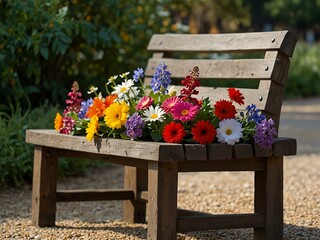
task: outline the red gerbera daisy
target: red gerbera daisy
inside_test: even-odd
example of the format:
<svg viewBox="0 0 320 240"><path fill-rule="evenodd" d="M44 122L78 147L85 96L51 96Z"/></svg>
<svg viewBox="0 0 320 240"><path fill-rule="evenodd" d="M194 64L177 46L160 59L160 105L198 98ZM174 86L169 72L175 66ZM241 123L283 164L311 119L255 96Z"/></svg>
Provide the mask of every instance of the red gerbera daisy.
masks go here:
<svg viewBox="0 0 320 240"><path fill-rule="evenodd" d="M171 122L165 126L162 134L165 141L169 143L181 143L186 134L184 127L181 123L173 122Z"/></svg>
<svg viewBox="0 0 320 240"><path fill-rule="evenodd" d="M242 93L238 90L237 90L234 88L228 88L228 90L229 96L232 101L234 101L240 105L243 105L244 103L244 97Z"/></svg>
<svg viewBox="0 0 320 240"><path fill-rule="evenodd" d="M217 101L214 106L215 109L214 114L221 120L225 119L229 119L234 118L236 113L237 113L235 108L231 101L223 100L219 100L221 101Z"/></svg>
<svg viewBox="0 0 320 240"><path fill-rule="evenodd" d="M201 120L197 122L191 130L193 136L193 140L201 144L211 144L216 136L216 130L214 126L207 120L206 121L202 120Z"/></svg>

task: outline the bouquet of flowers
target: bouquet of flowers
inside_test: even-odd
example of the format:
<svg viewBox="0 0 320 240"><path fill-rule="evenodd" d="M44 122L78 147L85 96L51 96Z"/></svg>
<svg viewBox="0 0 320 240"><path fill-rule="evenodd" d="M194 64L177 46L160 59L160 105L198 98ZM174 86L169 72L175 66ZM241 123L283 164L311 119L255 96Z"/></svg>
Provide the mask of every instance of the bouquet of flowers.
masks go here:
<svg viewBox="0 0 320 240"><path fill-rule="evenodd" d="M95 137L119 138L131 140L160 141L171 143L190 143L209 144L215 142L225 143L231 145L240 142L255 143L264 148L270 148L276 133L275 125L272 119L267 119L254 104L248 105L245 112L238 113L234 104L243 105L245 99L242 93L234 88L229 88L226 92L226 99L222 99L212 104L209 98L200 99L196 97L199 92L196 88L200 86L199 69L196 65L181 82L183 86L179 94L171 85L171 75L165 63L160 63L157 68L149 85L143 85L144 71L141 67L134 71L131 79L128 72L110 77L106 84L106 96L99 92L97 87L90 86L88 93L94 96L84 101L77 82L74 83L66 101L67 105L62 115L57 113L54 123L55 129L63 134L86 135L86 139L90 141Z"/></svg>

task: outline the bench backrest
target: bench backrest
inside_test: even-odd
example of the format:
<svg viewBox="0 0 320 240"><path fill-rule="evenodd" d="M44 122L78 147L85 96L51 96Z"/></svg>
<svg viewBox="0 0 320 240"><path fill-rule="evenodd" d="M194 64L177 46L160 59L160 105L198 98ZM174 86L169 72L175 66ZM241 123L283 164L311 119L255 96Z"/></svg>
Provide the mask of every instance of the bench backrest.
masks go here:
<svg viewBox="0 0 320 240"><path fill-rule="evenodd" d="M201 87L199 89L199 97L210 97L213 102L222 99L227 99L227 87L236 87L241 90L245 97L245 107L237 106L238 111L243 110L247 105L253 103L269 117L272 117L275 122L278 130L282 102L284 93L284 85L287 78L290 61L294 50L297 39L293 33L289 31L277 31L273 32L238 33L216 34L157 34L152 36L148 46L148 50L153 52L153 56L149 60L145 71L146 77L146 83L149 83L155 70L159 63L164 62L172 74L172 77L180 80L184 78L194 66L198 66L200 70ZM256 88L240 88L235 84L240 81L246 82L251 81L256 81ZM225 80L233 80L226 83ZM209 86L205 87L204 82Z"/></svg>

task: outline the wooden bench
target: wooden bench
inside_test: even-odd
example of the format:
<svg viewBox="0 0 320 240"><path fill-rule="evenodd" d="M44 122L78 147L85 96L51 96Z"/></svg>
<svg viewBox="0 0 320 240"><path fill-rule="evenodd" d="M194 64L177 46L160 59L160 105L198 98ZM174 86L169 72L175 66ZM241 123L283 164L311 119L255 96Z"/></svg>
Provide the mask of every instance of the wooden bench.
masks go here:
<svg viewBox="0 0 320 240"><path fill-rule="evenodd" d="M124 200L123 220L132 223L144 223L148 217L148 239L176 239L178 232L194 231L211 229L254 228L254 239L283 239L283 156L296 155L296 139L280 138L275 139L272 148L267 151L250 144L237 144L233 146L218 143L209 145L191 144L173 144L98 138L91 142L87 141L84 136L73 136L60 134L53 130L27 130L26 142L35 145L32 203L32 223L36 226L55 226L56 202L114 200ZM296 37L289 31L277 31L274 32L204 35L191 35L173 34L153 35L147 49L153 52L153 57L149 59L146 71L146 81L150 80L157 65L161 62L166 62L173 78L182 79L195 65L200 67L200 79L239 80L257 81L257 89L241 89L245 97L246 104L255 103L268 117L272 117L278 128L284 91L290 60L296 44ZM209 171L253 171L255 176L254 213L215 215L177 209L178 172L207 172ZM110 162L124 166L124 189L57 191L57 164L60 157L79 157ZM226 97L227 88L201 87L200 92L203 96L210 96L214 101ZM241 59L249 56L237 53L254 53L260 53L262 58L255 58ZM188 57L193 54L211 57L201 60ZM186 52L183 59L174 58L181 52ZM236 59L230 59L233 53L238 54ZM218 56L215 60L211 56Z"/></svg>

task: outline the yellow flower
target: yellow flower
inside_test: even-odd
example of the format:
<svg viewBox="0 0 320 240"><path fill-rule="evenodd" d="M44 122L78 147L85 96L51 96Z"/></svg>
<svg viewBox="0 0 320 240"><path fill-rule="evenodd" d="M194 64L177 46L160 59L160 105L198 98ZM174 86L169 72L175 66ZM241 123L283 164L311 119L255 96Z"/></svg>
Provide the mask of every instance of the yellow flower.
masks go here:
<svg viewBox="0 0 320 240"><path fill-rule="evenodd" d="M54 128L58 131L60 130L63 124L63 117L59 114L61 113L57 113L54 121Z"/></svg>
<svg viewBox="0 0 320 240"><path fill-rule="evenodd" d="M118 129L125 124L127 119L129 108L125 102L123 101L122 100L121 104L118 102L116 102L110 105L104 112L105 117L104 118L105 122L107 126L113 129L117 128Z"/></svg>
<svg viewBox="0 0 320 240"><path fill-rule="evenodd" d="M98 132L97 130L99 127L99 122L98 124L99 119L96 115L92 117L91 118L89 124L88 122L88 127L86 129L86 134L87 132L86 138L87 140L91 141L96 133Z"/></svg>

